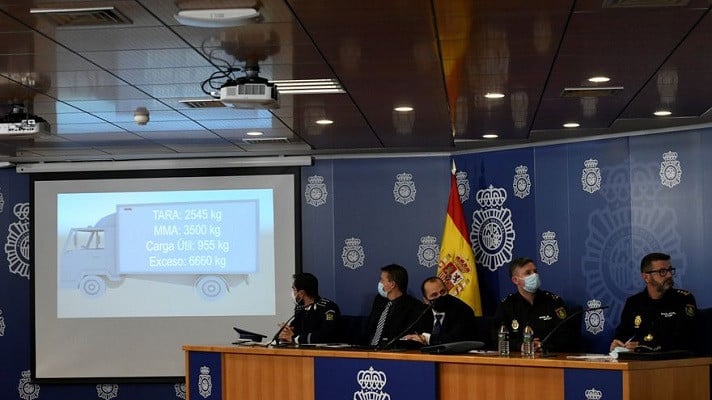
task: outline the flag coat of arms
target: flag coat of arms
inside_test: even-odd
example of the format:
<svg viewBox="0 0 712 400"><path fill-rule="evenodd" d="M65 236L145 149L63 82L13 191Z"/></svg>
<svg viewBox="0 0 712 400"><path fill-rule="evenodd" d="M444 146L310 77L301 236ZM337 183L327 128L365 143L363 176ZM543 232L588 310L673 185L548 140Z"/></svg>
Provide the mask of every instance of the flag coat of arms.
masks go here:
<svg viewBox="0 0 712 400"><path fill-rule="evenodd" d="M482 308L474 253L470 243L464 213L457 186L455 175L452 173L448 204L440 249L438 268L438 276L445 282L450 294L460 299L469 305L478 317L482 315Z"/></svg>

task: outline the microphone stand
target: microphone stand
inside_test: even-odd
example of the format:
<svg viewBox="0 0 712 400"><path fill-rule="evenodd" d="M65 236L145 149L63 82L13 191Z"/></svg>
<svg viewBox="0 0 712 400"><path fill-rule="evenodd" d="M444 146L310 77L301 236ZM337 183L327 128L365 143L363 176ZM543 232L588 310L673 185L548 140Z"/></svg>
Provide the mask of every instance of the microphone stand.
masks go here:
<svg viewBox="0 0 712 400"><path fill-rule="evenodd" d="M609 308L609 306L599 306L601 307L583 308L578 310L571 314L561 321L541 340L540 344L540 348L542 352L542 357L546 357L550 356L546 348L546 345L555 332L556 332L569 321L575 317L585 312L592 311L600 310Z"/></svg>
<svg viewBox="0 0 712 400"><path fill-rule="evenodd" d="M279 329L275 334L272 339L268 344L269 346L273 343L278 344L278 340L279 336L284 329L289 323L293 321L293 320L296 316L296 311Z"/></svg>
<svg viewBox="0 0 712 400"><path fill-rule="evenodd" d="M432 310L432 303L428 303L426 307L414 321L410 324L401 332L396 336L387 341L384 345L378 345L376 350L386 350L398 340L412 329L423 317L427 312Z"/></svg>

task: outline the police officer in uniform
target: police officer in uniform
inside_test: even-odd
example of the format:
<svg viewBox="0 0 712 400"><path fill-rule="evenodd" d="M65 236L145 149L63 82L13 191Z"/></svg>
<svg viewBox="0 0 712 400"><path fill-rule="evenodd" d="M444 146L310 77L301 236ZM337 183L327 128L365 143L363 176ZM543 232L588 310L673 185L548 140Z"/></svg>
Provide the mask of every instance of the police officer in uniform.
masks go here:
<svg viewBox="0 0 712 400"><path fill-rule="evenodd" d="M696 324L696 314L697 308L694 296L689 291L673 288L675 269L671 264L669 255L662 253L651 253L642 258L640 268L642 278L646 286L644 290L628 298L622 311L620 323L615 332L614 339L611 344L611 350L620 347L638 351L695 350Z"/></svg>
<svg viewBox="0 0 712 400"><path fill-rule="evenodd" d="M339 342L339 326L341 314L338 305L331 300L318 296L318 279L310 273L301 273L293 275L292 295L296 304L293 321L284 327L279 336L280 343L305 344Z"/></svg>
<svg viewBox="0 0 712 400"><path fill-rule="evenodd" d="M501 325L505 325L510 333L510 345L512 349L521 349L524 328L528 325L533 329L535 350L539 348L541 340L545 337L562 321L567 317L565 302L558 295L540 289L541 280L537 272L536 266L531 258L522 257L513 260L508 268L512 283L516 286L517 291L509 295L499 304L495 313L492 336L495 343L497 335ZM574 324L564 323L559 329L548 341L547 350L571 350L572 345L569 340L577 335L573 335Z"/></svg>

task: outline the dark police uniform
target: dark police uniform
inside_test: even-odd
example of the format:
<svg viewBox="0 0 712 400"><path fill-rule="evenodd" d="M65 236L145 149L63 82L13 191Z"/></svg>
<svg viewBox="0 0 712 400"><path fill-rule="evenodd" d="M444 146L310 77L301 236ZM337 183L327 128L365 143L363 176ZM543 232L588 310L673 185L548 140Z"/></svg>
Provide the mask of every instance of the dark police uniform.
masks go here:
<svg viewBox="0 0 712 400"><path fill-rule="evenodd" d="M615 332L615 338L624 342L631 340L654 350L695 350L696 324L697 305L694 296L689 292L681 289L671 288L665 292L661 299L653 299L648 296L647 289L628 298L622 311L620 323Z"/></svg>
<svg viewBox="0 0 712 400"><path fill-rule="evenodd" d="M295 317L291 324L295 336L293 339L295 343L303 344L339 342L339 325L341 314L338 305L332 301L323 297L319 297L315 302L307 306L299 305L295 306Z"/></svg>
<svg viewBox="0 0 712 400"><path fill-rule="evenodd" d="M543 339L563 320L567 317L565 302L557 295L544 290L536 290L533 304L531 304L517 292L508 295L499 305L495 314L492 336L495 344L500 325L505 324L510 333L510 346L513 351L519 351L521 345L524 328L528 325L532 327L535 338ZM548 350L571 350L572 346L570 339L575 336L572 329L577 328L566 322L548 341L546 346Z"/></svg>

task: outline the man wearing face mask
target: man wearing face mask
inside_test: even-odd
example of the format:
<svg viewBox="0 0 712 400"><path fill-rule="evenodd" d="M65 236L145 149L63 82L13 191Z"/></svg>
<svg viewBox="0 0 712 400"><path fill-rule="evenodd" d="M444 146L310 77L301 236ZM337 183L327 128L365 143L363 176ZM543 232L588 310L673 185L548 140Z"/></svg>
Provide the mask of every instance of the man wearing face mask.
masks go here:
<svg viewBox="0 0 712 400"><path fill-rule="evenodd" d="M645 289L627 299L621 315L620 323L615 332L614 339L610 346L611 350L617 347L624 347L630 350L649 351L684 350L695 351L697 305L694 297L689 291L673 288L675 269L671 264L669 255L662 253L651 253L643 257L640 266L641 277L645 283Z"/></svg>
<svg viewBox="0 0 712 400"><path fill-rule="evenodd" d="M505 325L510 333L510 345L512 349L520 349L522 342L523 331L528 324L534 331L534 349L540 348L540 340L545 337L563 320L567 317L565 302L557 295L539 288L541 282L536 266L531 258L518 258L511 262L509 272L512 283L516 286L517 291L507 296L498 306L495 314L492 338L496 341L497 333L501 325ZM579 328L571 324L564 323L559 329L549 340L547 346L547 350L571 350L570 338L575 337L572 329Z"/></svg>
<svg viewBox="0 0 712 400"><path fill-rule="evenodd" d="M395 337L402 334L409 325L416 322L425 307L421 302L407 293L408 281L408 273L404 267L396 264L391 264L381 268L380 280L378 284L378 294L374 299L370 315L368 319L365 337L369 346L379 347ZM400 343L394 343L396 347Z"/></svg>
<svg viewBox="0 0 712 400"><path fill-rule="evenodd" d="M292 296L295 302L294 318L290 324L284 326L279 336L280 343L304 344L338 342L340 314L339 306L331 300L319 296L318 289L318 279L310 273L299 273L293 275Z"/></svg>
<svg viewBox="0 0 712 400"><path fill-rule="evenodd" d="M475 315L471 307L459 299L449 294L445 284L439 277L429 277L422 283L421 288L424 303L432 305L431 312L426 313L418 327L417 333L407 335L404 339L414 341L424 345L435 345L460 341L475 340Z"/></svg>

